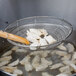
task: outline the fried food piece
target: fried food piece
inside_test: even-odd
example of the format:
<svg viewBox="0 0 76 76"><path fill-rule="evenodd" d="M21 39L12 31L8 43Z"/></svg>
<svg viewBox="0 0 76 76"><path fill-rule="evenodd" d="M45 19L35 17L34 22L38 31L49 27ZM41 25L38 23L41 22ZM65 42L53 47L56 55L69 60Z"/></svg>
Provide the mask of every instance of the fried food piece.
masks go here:
<svg viewBox="0 0 76 76"><path fill-rule="evenodd" d="M41 45L37 42L33 42L30 46L30 50L36 50L38 46L39 46Z"/></svg>
<svg viewBox="0 0 76 76"><path fill-rule="evenodd" d="M44 58L41 58L41 63L36 69L36 71L42 71L46 69L49 65L52 65L52 61L49 61Z"/></svg>
<svg viewBox="0 0 76 76"><path fill-rule="evenodd" d="M48 45L48 44L46 40L42 38L41 37L39 42L41 47L42 46Z"/></svg>
<svg viewBox="0 0 76 76"><path fill-rule="evenodd" d="M47 31L44 29L39 29L39 30L41 33L42 34L46 36L47 35L48 35Z"/></svg>
<svg viewBox="0 0 76 76"><path fill-rule="evenodd" d="M3 57L8 56L12 54L12 50L10 50L6 52L1 56Z"/></svg>
<svg viewBox="0 0 76 76"><path fill-rule="evenodd" d="M14 46L11 50L15 51L20 48L18 46Z"/></svg>
<svg viewBox="0 0 76 76"><path fill-rule="evenodd" d="M23 49L18 49L14 52L19 52L22 53L20 52L27 53L27 50Z"/></svg>
<svg viewBox="0 0 76 76"><path fill-rule="evenodd" d="M43 51L43 53L40 53L40 54L42 58L47 57L50 52L49 50L45 50L47 51Z"/></svg>
<svg viewBox="0 0 76 76"><path fill-rule="evenodd" d="M41 58L41 63L43 64L52 65L52 61L51 60L49 61L44 58Z"/></svg>
<svg viewBox="0 0 76 76"><path fill-rule="evenodd" d="M17 59L17 60L9 64L8 66L12 66L10 67L17 66L19 63L19 59Z"/></svg>
<svg viewBox="0 0 76 76"><path fill-rule="evenodd" d="M55 39L50 35L49 35L44 37L46 41L50 44L52 44L58 41Z"/></svg>
<svg viewBox="0 0 76 76"><path fill-rule="evenodd" d="M30 60L30 56L28 54L27 56L23 58L20 62L21 65L25 65L26 62L27 64Z"/></svg>
<svg viewBox="0 0 76 76"><path fill-rule="evenodd" d="M63 43L58 46L56 47L59 48L61 50L62 50L66 51L67 49L64 45L64 43Z"/></svg>
<svg viewBox="0 0 76 76"><path fill-rule="evenodd" d="M24 73L19 69L15 69L13 73L18 75L22 75Z"/></svg>
<svg viewBox="0 0 76 76"><path fill-rule="evenodd" d="M70 43L68 43L66 47L67 47L69 53L74 52L74 48L75 49L73 45Z"/></svg>
<svg viewBox="0 0 76 76"><path fill-rule="evenodd" d="M0 62L5 61L10 61L12 58L12 56L6 56L8 57L4 57L0 58Z"/></svg>
<svg viewBox="0 0 76 76"><path fill-rule="evenodd" d="M59 71L62 73L67 71L71 71L69 66L65 66L60 68L59 67Z"/></svg>
<svg viewBox="0 0 76 76"><path fill-rule="evenodd" d="M56 54L60 56L64 56L67 55L67 52L63 51L56 51Z"/></svg>
<svg viewBox="0 0 76 76"><path fill-rule="evenodd" d="M4 66L10 62L11 61L3 61L1 62L0 63L0 67L3 66Z"/></svg>
<svg viewBox="0 0 76 76"><path fill-rule="evenodd" d="M72 60L76 60L76 52L74 52L72 58Z"/></svg>
<svg viewBox="0 0 76 76"><path fill-rule="evenodd" d="M26 63L24 66L26 71L28 72L33 70L32 64L30 63Z"/></svg>
<svg viewBox="0 0 76 76"><path fill-rule="evenodd" d="M4 66L0 68L1 69L5 71L5 72L14 73L12 72L18 68L16 67L12 67L8 66Z"/></svg>
<svg viewBox="0 0 76 76"><path fill-rule="evenodd" d="M36 66L37 68L40 64L40 57L41 56L37 55L33 58L32 62L32 66L36 69Z"/></svg>
<svg viewBox="0 0 76 76"><path fill-rule="evenodd" d="M70 60L71 56L71 54L68 54L64 56L60 59L63 60Z"/></svg>
<svg viewBox="0 0 76 76"><path fill-rule="evenodd" d="M62 73L57 75L55 76L69 76L69 75L65 73Z"/></svg>
<svg viewBox="0 0 76 76"><path fill-rule="evenodd" d="M56 69L60 67L65 66L61 63L58 63L53 65L49 68L52 69Z"/></svg>
<svg viewBox="0 0 76 76"><path fill-rule="evenodd" d="M67 65L69 65L76 73L76 66L73 61L66 61L68 60L62 62Z"/></svg>
<svg viewBox="0 0 76 76"><path fill-rule="evenodd" d="M40 55L42 57L47 57L50 52L49 50L45 51L35 51L30 53L30 55L36 56L34 55Z"/></svg>
<svg viewBox="0 0 76 76"><path fill-rule="evenodd" d="M29 55L27 56L21 61L20 60L21 65L24 65L26 71L32 71L33 69L32 64L30 62L30 56Z"/></svg>
<svg viewBox="0 0 76 76"><path fill-rule="evenodd" d="M54 76L46 72L42 72L42 76Z"/></svg>

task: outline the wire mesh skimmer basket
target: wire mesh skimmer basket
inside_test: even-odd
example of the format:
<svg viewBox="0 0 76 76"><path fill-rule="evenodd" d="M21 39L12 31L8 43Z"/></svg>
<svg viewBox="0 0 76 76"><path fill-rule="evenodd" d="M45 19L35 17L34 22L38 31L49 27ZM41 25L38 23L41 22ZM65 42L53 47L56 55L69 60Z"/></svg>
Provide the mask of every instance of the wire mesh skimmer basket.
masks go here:
<svg viewBox="0 0 76 76"><path fill-rule="evenodd" d="M40 48L44 49L42 47L46 48L47 49L52 48L58 45L63 41L70 35L72 31L72 27L71 24L66 21L62 19L57 18L48 16L33 16L35 17L30 17L18 20L8 26L5 30L6 31L10 33L18 35L23 37L26 38L26 31L32 28L40 29L44 29L48 31L47 32L50 34L48 35L52 35L57 41L58 42L49 45L43 46L37 46L38 50L39 48L42 49ZM27 49L29 49L30 45L27 45L19 43L9 40L8 41L14 45L21 47L23 47Z"/></svg>

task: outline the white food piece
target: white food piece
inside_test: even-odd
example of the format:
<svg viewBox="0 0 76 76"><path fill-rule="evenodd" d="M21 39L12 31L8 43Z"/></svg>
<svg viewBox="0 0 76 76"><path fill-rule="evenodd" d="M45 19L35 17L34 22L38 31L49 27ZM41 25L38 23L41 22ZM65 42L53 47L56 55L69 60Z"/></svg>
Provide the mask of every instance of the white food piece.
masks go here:
<svg viewBox="0 0 76 76"><path fill-rule="evenodd" d="M69 53L74 52L74 48L75 49L73 45L70 43L68 43L67 46Z"/></svg>
<svg viewBox="0 0 76 76"><path fill-rule="evenodd" d="M56 47L59 48L61 50L62 50L66 51L67 49L64 45L64 43L63 43L58 46Z"/></svg>
<svg viewBox="0 0 76 76"><path fill-rule="evenodd" d="M47 57L50 52L48 49L47 51L43 51L43 53L40 53L40 54L42 58Z"/></svg>
<svg viewBox="0 0 76 76"><path fill-rule="evenodd" d="M76 52L74 52L72 58L72 60L76 60Z"/></svg>
<svg viewBox="0 0 76 76"><path fill-rule="evenodd" d="M41 63L43 64L52 65L52 61L51 60L49 61L44 58L41 58Z"/></svg>
<svg viewBox="0 0 76 76"><path fill-rule="evenodd" d="M64 64L68 65L73 68L73 69L76 73L76 65L72 62L74 61L63 61Z"/></svg>
<svg viewBox="0 0 76 76"><path fill-rule="evenodd" d="M76 73L76 65L72 63L70 64L69 64L73 69Z"/></svg>
<svg viewBox="0 0 76 76"><path fill-rule="evenodd" d="M47 31L44 29L39 29L39 30L41 33L42 34L46 36L47 35L48 35Z"/></svg>
<svg viewBox="0 0 76 76"><path fill-rule="evenodd" d="M59 50L51 50L50 54L53 55L57 53L55 52Z"/></svg>
<svg viewBox="0 0 76 76"><path fill-rule="evenodd" d="M1 62L0 63L0 67L3 66L4 66L10 62L11 61L3 61Z"/></svg>
<svg viewBox="0 0 76 76"><path fill-rule="evenodd" d="M41 45L37 42L35 42L30 45L30 50L36 50L38 45L39 46Z"/></svg>
<svg viewBox="0 0 76 76"><path fill-rule="evenodd" d="M38 34L38 30L34 29L30 29L30 31L27 31L27 37L26 38L31 42L37 42L37 39L40 39L40 36ZM36 32L37 32L37 33L36 34Z"/></svg>
<svg viewBox="0 0 76 76"><path fill-rule="evenodd" d="M23 58L20 62L21 65L25 65L25 63L29 63L30 59L30 56L28 54L27 56Z"/></svg>
<svg viewBox="0 0 76 76"><path fill-rule="evenodd" d="M49 61L44 58L41 58L41 63L36 69L36 71L42 71L46 69L49 65L52 65L52 61Z"/></svg>
<svg viewBox="0 0 76 76"><path fill-rule="evenodd" d="M62 62L66 65L68 65L72 63L72 61L66 60L65 60Z"/></svg>
<svg viewBox="0 0 76 76"><path fill-rule="evenodd" d="M31 42L38 42L37 39L36 39L31 36L28 36L25 38Z"/></svg>
<svg viewBox="0 0 76 76"><path fill-rule="evenodd" d="M55 39L51 36L51 35L44 37L49 44L52 44L58 41Z"/></svg>
<svg viewBox="0 0 76 76"><path fill-rule="evenodd" d="M39 50L41 51L35 51L30 53L30 55L35 55L33 56L37 55L40 55L42 57L47 57L50 52L49 50L45 51Z"/></svg>
<svg viewBox="0 0 76 76"><path fill-rule="evenodd" d="M5 70L3 71L10 73L14 73L12 72L18 68L16 67L12 67L8 66L4 66L0 68L0 69Z"/></svg>
<svg viewBox="0 0 76 76"><path fill-rule="evenodd" d="M33 56L42 54L44 52L42 51L33 51L35 52L31 52L30 55L34 55Z"/></svg>
<svg viewBox="0 0 76 76"><path fill-rule="evenodd" d="M40 61L40 57L41 56L37 55L33 58L32 62L32 66L36 69L36 67L37 67L41 64L39 63Z"/></svg>
<svg viewBox="0 0 76 76"><path fill-rule="evenodd" d="M20 52L27 53L27 50L23 49L17 49L16 52Z"/></svg>
<svg viewBox="0 0 76 76"><path fill-rule="evenodd" d="M55 76L69 76L69 75L65 73L62 73L57 75Z"/></svg>
<svg viewBox="0 0 76 76"><path fill-rule="evenodd" d="M6 56L8 57L4 57L0 58L0 62L5 61L10 61L12 58L12 56Z"/></svg>
<svg viewBox="0 0 76 76"><path fill-rule="evenodd" d="M37 67L36 66L36 71L41 71L45 70L48 66L49 65L42 64L40 65Z"/></svg>
<svg viewBox="0 0 76 76"><path fill-rule="evenodd" d="M12 74L12 76L19 76L16 74Z"/></svg>
<svg viewBox="0 0 76 76"><path fill-rule="evenodd" d="M11 50L15 51L16 50L20 47L16 46L14 46Z"/></svg>
<svg viewBox="0 0 76 76"><path fill-rule="evenodd" d="M71 54L68 54L64 56L60 59L63 60L70 60L71 56Z"/></svg>
<svg viewBox="0 0 76 76"><path fill-rule="evenodd" d="M63 51L56 51L56 54L60 56L64 56L67 55L67 52Z"/></svg>
<svg viewBox="0 0 76 76"><path fill-rule="evenodd" d="M59 67L59 71L63 73L63 72L70 71L71 71L69 66L68 65L60 68Z"/></svg>
<svg viewBox="0 0 76 76"><path fill-rule="evenodd" d="M46 49L48 47L44 46L41 46L40 49Z"/></svg>
<svg viewBox="0 0 76 76"><path fill-rule="evenodd" d="M22 75L23 73L21 70L17 69L15 69L13 73L18 75Z"/></svg>
<svg viewBox="0 0 76 76"><path fill-rule="evenodd" d="M32 63L26 63L28 64L24 64L26 65L24 66L26 71L28 72L33 70L33 68L31 64Z"/></svg>
<svg viewBox="0 0 76 76"><path fill-rule="evenodd" d="M29 55L27 56L21 61L20 60L21 65L24 65L26 71L32 71L33 69L32 64L30 62L30 56Z"/></svg>
<svg viewBox="0 0 76 76"><path fill-rule="evenodd" d="M39 36L41 35L41 33L40 29L32 29L34 28L30 29L30 32L35 34ZM41 30L42 30L42 29L41 28Z"/></svg>
<svg viewBox="0 0 76 76"><path fill-rule="evenodd" d="M12 67L13 66L17 66L19 63L19 59L17 59L17 60L9 64L10 65L7 65Z"/></svg>
<svg viewBox="0 0 76 76"><path fill-rule="evenodd" d="M42 72L42 76L54 76L46 72Z"/></svg>
<svg viewBox="0 0 76 76"><path fill-rule="evenodd" d="M43 46L48 45L48 44L45 39L40 38L40 42L39 40L40 44L40 46Z"/></svg>
<svg viewBox="0 0 76 76"><path fill-rule="evenodd" d="M50 69L56 69L60 67L65 66L61 63L57 63L57 64L52 65Z"/></svg>
<svg viewBox="0 0 76 76"><path fill-rule="evenodd" d="M10 50L6 52L2 55L2 57L7 56L12 54L12 50Z"/></svg>

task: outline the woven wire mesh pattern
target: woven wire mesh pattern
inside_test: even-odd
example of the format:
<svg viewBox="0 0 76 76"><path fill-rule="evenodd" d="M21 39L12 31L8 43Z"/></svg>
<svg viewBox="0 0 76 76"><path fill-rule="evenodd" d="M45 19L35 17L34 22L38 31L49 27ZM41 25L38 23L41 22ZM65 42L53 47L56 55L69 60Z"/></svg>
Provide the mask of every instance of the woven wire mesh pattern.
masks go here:
<svg viewBox="0 0 76 76"><path fill-rule="evenodd" d="M6 31L10 33L12 33L23 37L26 38L26 31L32 28L40 29L44 29L48 31L46 32L50 33L48 34L51 35L58 41L56 43L45 46L42 47L45 47L50 48L54 47L58 45L70 35L72 31L72 27L70 23L69 23L64 20L58 18L46 16L36 16L34 17L30 17L18 20L15 22L9 25L5 30ZM29 48L29 45L26 45L19 43L9 40L8 41L14 45L18 46L23 47ZM38 48L40 48L39 46Z"/></svg>

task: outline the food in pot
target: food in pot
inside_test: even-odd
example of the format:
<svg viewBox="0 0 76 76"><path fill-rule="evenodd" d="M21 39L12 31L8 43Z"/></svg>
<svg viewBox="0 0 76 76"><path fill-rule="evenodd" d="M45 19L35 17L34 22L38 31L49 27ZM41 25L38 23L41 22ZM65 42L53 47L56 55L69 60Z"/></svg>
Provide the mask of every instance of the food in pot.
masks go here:
<svg viewBox="0 0 76 76"><path fill-rule="evenodd" d="M20 48L22 49L18 49L14 52L18 52L27 53L27 50Z"/></svg>
<svg viewBox="0 0 76 76"><path fill-rule="evenodd" d="M24 65L26 71L31 71L33 68L31 62L30 64L30 59L31 57L29 55L27 56L22 60L20 61L21 65Z"/></svg>
<svg viewBox="0 0 76 76"><path fill-rule="evenodd" d="M0 67L5 65L9 63L11 61L5 61L7 60L0 62Z"/></svg>
<svg viewBox="0 0 76 76"><path fill-rule="evenodd" d="M58 46L56 47L59 48L61 50L62 50L66 51L67 49L64 45L64 43L63 43Z"/></svg>
<svg viewBox="0 0 76 76"><path fill-rule="evenodd" d="M72 58L72 60L76 60L76 52L74 52Z"/></svg>
<svg viewBox="0 0 76 76"><path fill-rule="evenodd" d="M10 67L17 66L19 63L19 59L17 59L17 60L9 64L8 66L12 66Z"/></svg>
<svg viewBox="0 0 76 76"><path fill-rule="evenodd" d="M21 65L25 65L25 63L29 63L30 59L30 58L29 54L28 56L24 57L20 62Z"/></svg>
<svg viewBox="0 0 76 76"><path fill-rule="evenodd" d="M62 73L57 75L55 76L69 76L69 75L65 73Z"/></svg>
<svg viewBox="0 0 76 76"><path fill-rule="evenodd" d="M63 51L56 51L56 54L60 56L64 56L67 55L67 52Z"/></svg>
<svg viewBox="0 0 76 76"><path fill-rule="evenodd" d="M60 68L59 69L59 70L61 73L69 71L70 73L71 71L70 66L66 65L68 66L64 66Z"/></svg>
<svg viewBox="0 0 76 76"><path fill-rule="evenodd" d="M5 66L4 66L0 68L1 69L5 71L6 72L13 73L15 69L16 71L17 67Z"/></svg>
<svg viewBox="0 0 76 76"><path fill-rule="evenodd" d="M71 54L66 54L68 55L64 55L61 59L62 60L70 60L71 58Z"/></svg>
<svg viewBox="0 0 76 76"><path fill-rule="evenodd" d="M15 46L10 50L15 51L20 48L16 46Z"/></svg>
<svg viewBox="0 0 76 76"><path fill-rule="evenodd" d="M7 57L2 57L0 58L0 62L5 61L10 61L12 58L12 56L5 56Z"/></svg>
<svg viewBox="0 0 76 76"><path fill-rule="evenodd" d="M41 58L41 63L36 69L36 71L42 71L46 69L49 65L52 65L52 61L49 61L44 58Z"/></svg>
<svg viewBox="0 0 76 76"><path fill-rule="evenodd" d="M23 74L22 70L19 69L15 69L13 73L13 74L22 75Z"/></svg>
<svg viewBox="0 0 76 76"><path fill-rule="evenodd" d="M2 55L2 57L11 55L12 54L12 50L10 50L6 52Z"/></svg>
<svg viewBox="0 0 76 76"><path fill-rule="evenodd" d="M32 63L32 65L35 70L40 64L40 59L41 59L39 55L37 55L33 58Z"/></svg>
<svg viewBox="0 0 76 76"><path fill-rule="evenodd" d="M29 40L31 42L30 47L31 50L36 50L38 46L43 46L55 43L57 40L50 35L49 35L45 29L34 29L32 28L26 31L28 32L26 33L27 37L26 36L27 40Z"/></svg>
<svg viewBox="0 0 76 76"><path fill-rule="evenodd" d="M3 66L0 66L0 69L4 70L5 72L9 72L11 74L18 76L22 75L25 76L23 75L25 71L26 72L31 75L32 75L32 71L34 74L34 72L38 74L39 73L41 74L39 75L46 76L69 76L73 73L71 72L76 72L76 58L75 54L76 55L75 49L73 46L72 51L69 51L68 46L67 48L68 43L63 43L59 46L63 46L66 47L66 51L64 48L64 50L57 47L53 49L48 50L44 50L29 52L26 50L22 48L20 48L16 46L14 46L11 50L13 54L13 56L11 53L11 56L7 55L8 56L1 56L0 60L0 64ZM54 74L56 73L53 73L53 71L57 71L59 73ZM10 63L8 63L5 62L9 62ZM20 65L21 67L21 68L19 67ZM72 45L71 42L70 44ZM5 64L3 63L7 63L6 64ZM24 72L23 70L24 67ZM22 49L22 53L21 51ZM48 71L49 69L49 73Z"/></svg>
<svg viewBox="0 0 76 76"><path fill-rule="evenodd" d="M74 52L74 48L75 49L73 45L69 43L68 43L66 47L68 48L69 53Z"/></svg>
<svg viewBox="0 0 76 76"><path fill-rule="evenodd" d="M52 75L47 72L42 72L42 76L54 76Z"/></svg>
<svg viewBox="0 0 76 76"><path fill-rule="evenodd" d="M51 66L50 65L50 69L56 69L61 67L64 66L62 63L58 63L56 64L55 64Z"/></svg>
<svg viewBox="0 0 76 76"><path fill-rule="evenodd" d="M42 57L47 57L50 52L51 51L45 50L45 52L41 50L42 51L35 51L30 53L30 55L36 56L34 55L40 55Z"/></svg>

